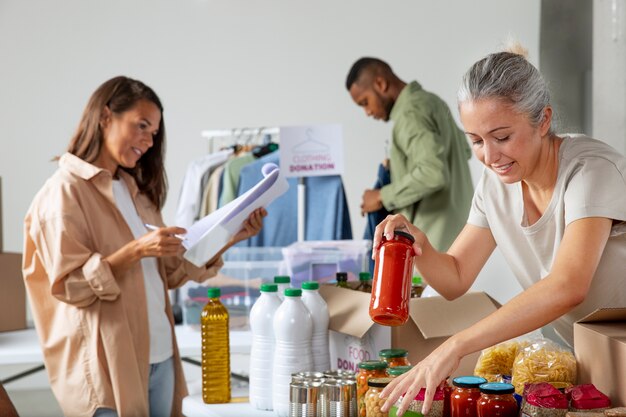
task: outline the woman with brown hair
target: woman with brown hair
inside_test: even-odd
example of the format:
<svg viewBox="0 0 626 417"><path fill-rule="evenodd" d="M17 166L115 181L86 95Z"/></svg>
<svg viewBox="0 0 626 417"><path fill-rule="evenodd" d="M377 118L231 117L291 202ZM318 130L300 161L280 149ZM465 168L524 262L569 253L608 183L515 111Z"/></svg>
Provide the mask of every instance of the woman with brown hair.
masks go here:
<svg viewBox="0 0 626 417"><path fill-rule="evenodd" d="M201 282L215 274L222 264L221 254L235 243L258 233L266 213L263 208L253 212L242 228L216 256L200 269L181 258L184 250L179 237L186 229L164 226L161 214L167 187L164 165L165 129L161 102L153 90L141 82L125 77L116 77L102 84L92 95L84 111L78 128L65 153L59 160L59 168L36 195L25 218L24 278L53 391L66 416L158 416L181 415L182 398L187 394L174 332L172 311L167 294L168 289L178 287L190 279ZM159 225L158 230L148 231L145 224Z"/></svg>

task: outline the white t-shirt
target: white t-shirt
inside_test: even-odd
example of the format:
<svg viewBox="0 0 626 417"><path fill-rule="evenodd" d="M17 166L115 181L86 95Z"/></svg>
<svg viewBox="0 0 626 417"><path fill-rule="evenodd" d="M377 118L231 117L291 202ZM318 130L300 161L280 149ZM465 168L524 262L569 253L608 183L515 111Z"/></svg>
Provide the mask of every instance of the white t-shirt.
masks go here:
<svg viewBox="0 0 626 417"><path fill-rule="evenodd" d="M150 340L150 364L162 362L173 355L172 331L170 323L166 314L165 291L163 281L159 273L156 258L152 257L141 258L147 303ZM123 180L113 180L113 193L118 208L136 239L146 234L147 230L137 212L128 188Z"/></svg>
<svg viewBox="0 0 626 417"><path fill-rule="evenodd" d="M626 158L608 145L582 135L565 136L559 150L559 163L557 181L550 204L537 222L529 227L523 203L521 183L503 184L493 171L485 169L476 189L469 216L468 223L476 226L490 229L498 246L524 290L542 279L550 272L567 225L578 219L592 217L602 217L616 220L587 296L583 303L553 322L555 329L568 344L573 345L573 323L600 307L626 307L626 219Z"/></svg>

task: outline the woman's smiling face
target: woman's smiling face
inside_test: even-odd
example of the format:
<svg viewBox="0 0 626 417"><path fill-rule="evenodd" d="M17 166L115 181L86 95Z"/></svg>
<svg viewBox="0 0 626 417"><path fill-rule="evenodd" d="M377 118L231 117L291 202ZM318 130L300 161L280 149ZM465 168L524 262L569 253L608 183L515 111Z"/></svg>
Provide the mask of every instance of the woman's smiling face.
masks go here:
<svg viewBox="0 0 626 417"><path fill-rule="evenodd" d="M161 113L157 105L150 101L141 99L130 109L121 113L113 113L106 109L101 123L104 140L100 153L94 164L109 171L114 174L119 166L127 168L134 168L137 162L153 145L153 138L158 131L161 118Z"/></svg>
<svg viewBox="0 0 626 417"><path fill-rule="evenodd" d="M488 98L475 101L462 102L459 108L461 119L466 133L472 145L473 152L482 163L497 174L502 182L509 184L530 178L537 170L542 149L543 137L548 134L551 118L551 107L544 108L544 119L539 126L533 126L526 115L518 111L510 104L496 98Z"/></svg>

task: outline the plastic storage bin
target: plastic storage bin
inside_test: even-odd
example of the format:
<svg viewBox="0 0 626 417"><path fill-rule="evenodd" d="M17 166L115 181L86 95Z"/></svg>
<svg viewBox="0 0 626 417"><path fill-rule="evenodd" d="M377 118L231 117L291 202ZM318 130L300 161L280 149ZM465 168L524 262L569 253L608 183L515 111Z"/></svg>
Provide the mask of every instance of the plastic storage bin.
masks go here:
<svg viewBox="0 0 626 417"><path fill-rule="evenodd" d="M336 241L307 241L294 243L282 249L284 257L287 274L291 276L292 287L300 288L302 282L309 281L327 282L335 279L335 272L348 272L348 281L358 281L358 273L369 270L369 261L371 254L371 240L338 240Z"/></svg>
<svg viewBox="0 0 626 417"><path fill-rule="evenodd" d="M249 329L249 315L251 307L260 295L260 285L264 282L272 282L273 276L285 273L282 248L272 247L232 247L224 255L224 265L217 276L213 277L201 284L191 280L181 287L180 296L183 312L184 323L191 326L200 328L200 314L207 301L206 291L208 287L219 287L221 291L221 301L229 311L230 319L230 329L245 330Z"/></svg>

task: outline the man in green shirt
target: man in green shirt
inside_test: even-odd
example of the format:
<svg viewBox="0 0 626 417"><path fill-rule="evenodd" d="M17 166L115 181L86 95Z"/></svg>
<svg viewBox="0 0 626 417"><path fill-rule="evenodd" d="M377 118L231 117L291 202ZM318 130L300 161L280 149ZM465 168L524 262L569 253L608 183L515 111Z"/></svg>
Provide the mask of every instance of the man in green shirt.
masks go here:
<svg viewBox="0 0 626 417"><path fill-rule="evenodd" d="M391 212L403 214L427 235L430 241L437 250L446 251L466 223L473 194L473 187L468 164L471 153L466 137L456 124L449 108L443 100L434 94L424 90L416 80L407 84L395 75L388 64L376 58L364 57L355 62L347 77L346 86L354 102L365 110L366 115L379 120L394 122L389 153L391 183L376 190L369 189L364 192L361 208L363 214L374 212L384 208Z"/></svg>

